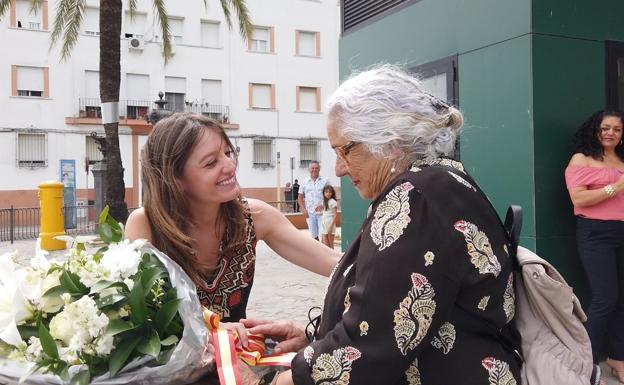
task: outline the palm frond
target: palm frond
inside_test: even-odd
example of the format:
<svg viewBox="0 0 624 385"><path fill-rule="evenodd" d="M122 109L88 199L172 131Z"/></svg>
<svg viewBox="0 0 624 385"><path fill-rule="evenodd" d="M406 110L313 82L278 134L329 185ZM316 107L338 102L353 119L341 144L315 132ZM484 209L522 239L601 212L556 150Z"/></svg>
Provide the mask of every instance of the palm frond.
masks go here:
<svg viewBox="0 0 624 385"><path fill-rule="evenodd" d="M0 0L0 18L2 18L2 17L10 7L12 3L12 0Z"/></svg>
<svg viewBox="0 0 624 385"><path fill-rule="evenodd" d="M163 54L165 65L172 56L171 40L170 31L169 20L165 4L165 0L154 0L154 7L159 23L161 27L161 31L163 44Z"/></svg>
<svg viewBox="0 0 624 385"><path fill-rule="evenodd" d="M50 50L54 44L55 45L58 40L62 35L69 10L71 6L74 2L74 0L60 0L57 4L56 11L56 15L53 22L50 38Z"/></svg>
<svg viewBox="0 0 624 385"><path fill-rule="evenodd" d="M251 36L253 31L253 26L245 0L220 0L223 11L227 22L229 27L232 28L232 8L237 15L239 23L238 23L240 35L246 43Z"/></svg>
<svg viewBox="0 0 624 385"><path fill-rule="evenodd" d="M133 20L136 12L137 6L137 0L129 0L128 7L131 20Z"/></svg>
<svg viewBox="0 0 624 385"><path fill-rule="evenodd" d="M30 8L29 12L34 14L36 15L37 13L41 8L43 1L44 0L31 0Z"/></svg>
<svg viewBox="0 0 624 385"><path fill-rule="evenodd" d="M54 21L50 40L51 38L50 50L62 37L61 59L66 60L69 56L78 39L84 11L86 0L60 0L57 9L57 14Z"/></svg>

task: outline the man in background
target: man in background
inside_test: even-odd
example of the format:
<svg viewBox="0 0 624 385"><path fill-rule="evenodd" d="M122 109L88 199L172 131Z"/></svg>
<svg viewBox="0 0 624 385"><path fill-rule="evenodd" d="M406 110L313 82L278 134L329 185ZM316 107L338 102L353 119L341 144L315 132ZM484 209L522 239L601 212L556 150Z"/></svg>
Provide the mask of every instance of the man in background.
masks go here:
<svg viewBox="0 0 624 385"><path fill-rule="evenodd" d="M319 234L321 227L323 196L323 189L330 181L320 176L320 165L318 161L312 161L309 165L309 169L310 177L305 179L302 183L298 196L299 204L301 211L306 219L311 236L320 241Z"/></svg>

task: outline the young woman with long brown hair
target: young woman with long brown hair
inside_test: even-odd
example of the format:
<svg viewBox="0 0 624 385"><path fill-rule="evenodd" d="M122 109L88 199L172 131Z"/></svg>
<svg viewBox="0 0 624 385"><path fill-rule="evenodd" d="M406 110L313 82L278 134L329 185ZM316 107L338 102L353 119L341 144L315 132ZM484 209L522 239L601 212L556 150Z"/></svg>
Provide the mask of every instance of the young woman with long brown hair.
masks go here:
<svg viewBox="0 0 624 385"><path fill-rule="evenodd" d="M219 313L224 321L235 322L246 316L246 307L254 275L256 241L263 240L283 258L308 270L328 276L339 258L339 254L301 233L275 208L259 200L242 198L236 177L237 159L236 151L220 124L201 115L184 113L172 116L157 122L142 151L141 164L143 187L143 207L130 213L125 232L129 239L145 238L183 267L196 284L201 303Z"/></svg>

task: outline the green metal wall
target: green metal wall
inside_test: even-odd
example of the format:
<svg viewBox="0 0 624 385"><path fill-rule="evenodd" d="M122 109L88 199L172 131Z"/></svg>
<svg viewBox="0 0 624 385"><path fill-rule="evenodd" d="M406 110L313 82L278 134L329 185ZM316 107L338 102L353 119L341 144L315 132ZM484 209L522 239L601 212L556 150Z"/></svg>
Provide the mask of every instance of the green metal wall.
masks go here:
<svg viewBox="0 0 624 385"><path fill-rule="evenodd" d="M598 3L574 0L569 1L535 0L533 6L532 64L533 70L533 103L535 135L535 200L537 239L536 244L538 252L555 264L581 297L587 299L589 294L583 270L576 251L573 209L567 192L563 173L573 151L572 138L575 130L589 115L605 106L605 40L624 40L624 29L621 24L624 11L624 1L604 0Z"/></svg>
<svg viewBox="0 0 624 385"><path fill-rule="evenodd" d="M459 106L466 115L467 124L461 138L462 156L466 166L490 197L500 213L512 199L526 207L533 207L532 199L533 183L532 167L524 167L532 158L530 68L530 3L514 0L422 0L402 10L344 36L340 39L340 77L345 78L354 70L361 69L380 62L399 63L409 68L455 54L459 54ZM360 226L365 215L368 203L361 200L347 178L343 178L341 185L343 250L347 248ZM527 214L523 242L533 248L535 236L531 208ZM511 100L510 107L499 107L500 100ZM512 197L506 193L513 189Z"/></svg>
<svg viewBox="0 0 624 385"><path fill-rule="evenodd" d="M589 298L585 277L576 252L573 214L563 174L572 151L572 135L585 118L605 105L605 40L624 41L624 0L603 0L596 2L585 0L474 0L423 0L396 13L342 37L340 44L340 74L343 79L354 69L360 69L379 62L403 63L407 68L457 54L459 74L459 103L467 121L461 137L462 161L490 197L502 217L508 204L517 203L523 205L525 216L521 242L554 263L583 299ZM343 177L343 249L353 239L365 214L368 202L361 201L347 179Z"/></svg>

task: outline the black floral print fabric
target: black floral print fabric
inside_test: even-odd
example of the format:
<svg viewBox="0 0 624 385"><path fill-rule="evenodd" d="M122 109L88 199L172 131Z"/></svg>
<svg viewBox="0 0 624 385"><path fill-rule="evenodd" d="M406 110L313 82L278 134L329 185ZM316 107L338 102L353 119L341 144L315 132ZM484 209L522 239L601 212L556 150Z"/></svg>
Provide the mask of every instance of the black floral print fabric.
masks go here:
<svg viewBox="0 0 624 385"><path fill-rule="evenodd" d="M475 187L461 176L465 174L462 164L447 158L415 165L396 179L374 201L359 234L334 270L328 287L318 339L299 353L292 362L293 377L296 385L403 384L443 385L459 383L466 385L520 385L519 367L512 354L503 348L490 331L492 327L501 328L513 318L514 300L511 262L507 253L505 234L496 215ZM480 330L462 324L466 312L481 321L484 329Z"/></svg>

